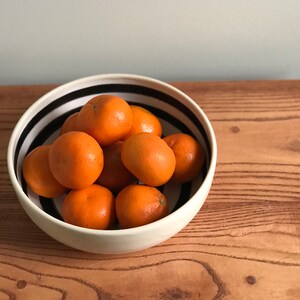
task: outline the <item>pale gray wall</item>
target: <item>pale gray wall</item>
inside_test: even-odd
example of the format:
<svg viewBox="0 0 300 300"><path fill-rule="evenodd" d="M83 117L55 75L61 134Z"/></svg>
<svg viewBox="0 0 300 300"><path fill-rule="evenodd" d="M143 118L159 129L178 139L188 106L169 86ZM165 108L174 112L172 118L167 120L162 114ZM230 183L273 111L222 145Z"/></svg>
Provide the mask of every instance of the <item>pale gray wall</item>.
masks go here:
<svg viewBox="0 0 300 300"><path fill-rule="evenodd" d="M168 81L262 79L291 79L300 78L300 0L151 0L147 1L139 0L88 0L84 1L74 0L5 0L0 0L0 85L13 84L61 83L89 75L117 72L141 74Z"/></svg>

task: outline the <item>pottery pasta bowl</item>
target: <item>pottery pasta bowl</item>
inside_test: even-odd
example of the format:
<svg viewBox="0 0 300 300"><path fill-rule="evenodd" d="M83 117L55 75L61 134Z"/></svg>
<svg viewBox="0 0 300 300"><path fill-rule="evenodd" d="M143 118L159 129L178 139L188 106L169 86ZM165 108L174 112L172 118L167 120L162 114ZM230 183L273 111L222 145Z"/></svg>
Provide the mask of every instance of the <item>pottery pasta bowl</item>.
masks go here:
<svg viewBox="0 0 300 300"><path fill-rule="evenodd" d="M58 87L49 92L32 104L19 120L14 129L9 142L7 158L11 182L20 203L33 222L47 234L58 241L73 248L88 252L105 254L124 253L142 250L158 244L170 238L184 228L194 217L199 211L208 195L213 179L216 165L217 153L216 141L213 129L207 117L200 107L189 97L179 90L168 84L155 79L141 76L125 74L108 74L88 77L73 81ZM159 188L169 201L169 214L165 217L152 223L138 227L127 229L96 230L76 226L64 222L61 215L62 197L52 199L39 196L32 192L25 182L22 173L22 164L25 157L31 150L40 145L51 143L59 134L60 128L67 117L80 109L90 98L101 94L114 94L126 100L130 104L139 105L149 110L157 116L161 122L164 136L174 133L183 132L191 135L199 141L204 149L205 159L201 173L195 180L182 184L168 183Z"/></svg>

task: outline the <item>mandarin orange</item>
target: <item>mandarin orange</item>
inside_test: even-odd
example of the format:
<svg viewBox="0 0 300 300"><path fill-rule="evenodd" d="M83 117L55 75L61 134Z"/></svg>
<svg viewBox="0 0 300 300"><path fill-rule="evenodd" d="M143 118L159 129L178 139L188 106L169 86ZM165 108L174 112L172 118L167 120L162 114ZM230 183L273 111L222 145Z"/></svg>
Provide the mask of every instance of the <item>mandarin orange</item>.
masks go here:
<svg viewBox="0 0 300 300"><path fill-rule="evenodd" d="M130 136L134 134L144 132L153 133L161 137L162 133L162 127L159 119L153 114L148 110L140 106L132 105L130 105L133 115L132 124L129 133L122 139L124 140L128 138Z"/></svg>
<svg viewBox="0 0 300 300"><path fill-rule="evenodd" d="M104 147L112 144L127 135L131 127L132 119L132 112L128 103L123 99L117 96L104 94L95 97L88 101L81 109L77 117L77 125L78 129L87 133L96 139L99 144Z"/></svg>
<svg viewBox="0 0 300 300"><path fill-rule="evenodd" d="M129 137L124 143L121 152L121 159L127 169L141 181L145 184L152 186L159 186L165 184L172 176L175 169L175 162L176 164L175 156L172 150L162 138L152 133L139 133Z"/></svg>
<svg viewBox="0 0 300 300"><path fill-rule="evenodd" d="M164 217L168 214L168 210L169 206L166 198L157 188L144 185L135 184L137 185L130 185L126 187L117 195L116 200L116 210L117 218L119 222L121 228L129 228L136 227L148 224L158 220Z"/></svg>
<svg viewBox="0 0 300 300"><path fill-rule="evenodd" d="M71 189L81 189L93 184L100 175L102 171L104 162L102 149L95 139L86 133L78 131L71 131L65 133L57 138L50 147L49 156L49 164L52 173L58 182Z"/></svg>
<svg viewBox="0 0 300 300"><path fill-rule="evenodd" d="M42 145L32 150L25 158L23 162L23 175L26 182L33 192L41 196L51 198L58 197L62 195L66 192L67 188L58 182L53 175L50 169L49 164L49 155L50 145Z"/></svg>
<svg viewBox="0 0 300 300"><path fill-rule="evenodd" d="M61 134L71 131L77 131L77 118L78 112L76 112L67 117L63 124L61 128L60 133Z"/></svg>
<svg viewBox="0 0 300 300"><path fill-rule="evenodd" d="M103 149L104 159L104 166L99 178L97 179L96 183L103 186L108 188L114 193L118 193L122 189L128 185L136 182L137 180L135 176L131 173L128 170L124 165L121 159L121 150L123 143L122 141L119 141Z"/></svg>
<svg viewBox="0 0 300 300"><path fill-rule="evenodd" d="M62 211L62 216L65 222L82 227L94 229L107 229L111 227L114 223L116 218L115 211L115 198L111 191L104 187L94 184L83 189L73 190L68 193L63 202Z"/></svg>
<svg viewBox="0 0 300 300"><path fill-rule="evenodd" d="M204 154L203 149L200 143L196 139L191 136L187 134L179 133L175 133L177 134L172 134L163 138L164 140L174 152L176 159L176 165L174 173L171 179L174 182L178 183L182 183L190 181L199 176L204 163Z"/></svg>

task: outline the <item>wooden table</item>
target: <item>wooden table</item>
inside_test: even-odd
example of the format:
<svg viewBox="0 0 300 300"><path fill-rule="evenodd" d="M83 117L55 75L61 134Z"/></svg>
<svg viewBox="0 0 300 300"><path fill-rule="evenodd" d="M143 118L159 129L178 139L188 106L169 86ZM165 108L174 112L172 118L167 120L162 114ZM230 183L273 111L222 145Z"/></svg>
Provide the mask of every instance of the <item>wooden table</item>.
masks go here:
<svg viewBox="0 0 300 300"><path fill-rule="evenodd" d="M33 224L21 207L10 184L6 164L6 149L11 132L18 119L33 101L54 87L54 85L0 87L0 128L1 132L0 161L0 299L206 299L300 299L300 81L251 81L240 82L172 83L196 100L210 118L216 134L218 146L218 162L214 182L209 196L202 209L187 227L172 238L160 245L147 250L131 254L110 256L84 253L68 248L49 237Z"/></svg>

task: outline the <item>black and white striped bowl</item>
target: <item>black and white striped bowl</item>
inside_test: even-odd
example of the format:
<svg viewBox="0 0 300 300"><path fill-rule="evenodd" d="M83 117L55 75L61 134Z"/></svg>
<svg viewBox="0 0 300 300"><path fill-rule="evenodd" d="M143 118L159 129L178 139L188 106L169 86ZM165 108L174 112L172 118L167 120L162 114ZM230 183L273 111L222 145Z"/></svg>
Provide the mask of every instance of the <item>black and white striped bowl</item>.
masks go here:
<svg viewBox="0 0 300 300"><path fill-rule="evenodd" d="M196 103L181 91L163 82L150 78L141 76L124 74L110 74L89 77L77 80L61 86L51 91L39 99L26 111L17 124L11 136L8 148L8 169L11 181L20 202L26 212L36 225L53 238L71 247L92 253L122 253L136 251L153 246L169 238L185 227L198 212L207 197L212 183L216 165L217 150L215 136L211 124L206 116ZM27 153L39 145L52 142L58 135L60 127L67 116L80 109L88 100L96 95L105 93L118 95L130 103L142 106L153 112L161 120L164 136L178 132L183 132L194 136L202 145L205 152L205 163L201 175L196 180L181 185L167 184L161 188L170 203L170 213L167 217L147 225L130 229L100 230L87 229L64 223L61 217L60 210L63 198L51 199L40 197L33 193L26 184L22 176L22 162Z"/></svg>

